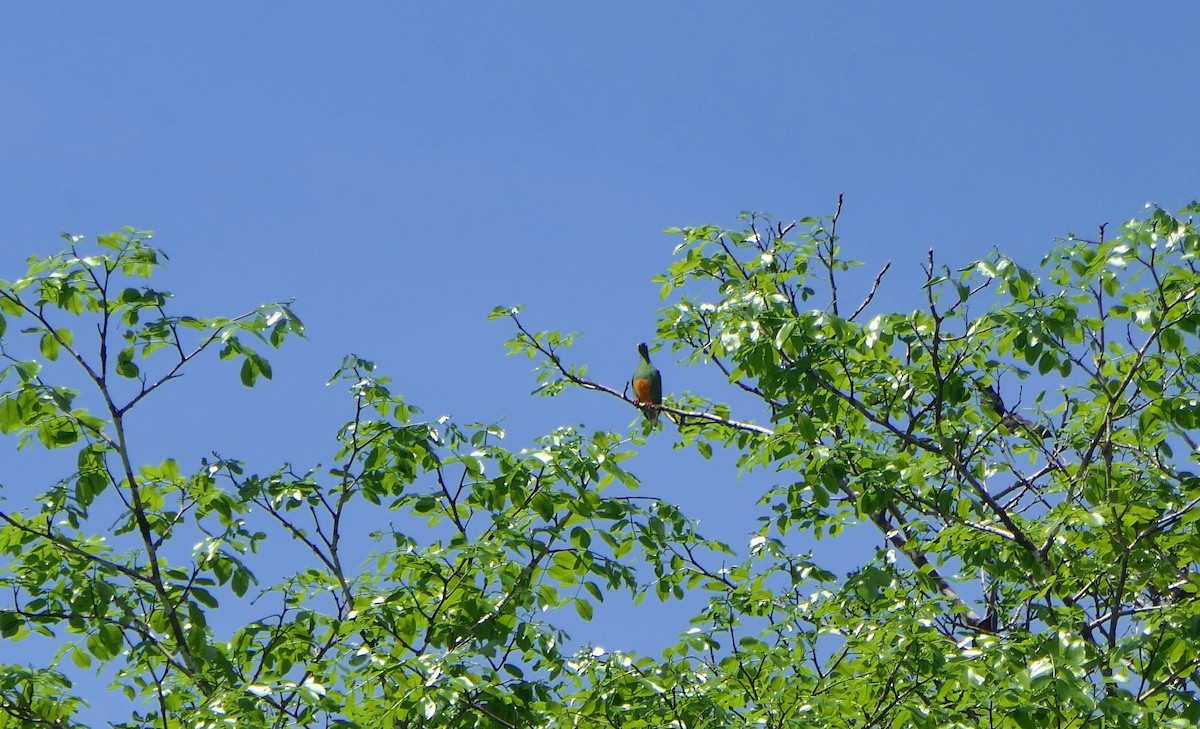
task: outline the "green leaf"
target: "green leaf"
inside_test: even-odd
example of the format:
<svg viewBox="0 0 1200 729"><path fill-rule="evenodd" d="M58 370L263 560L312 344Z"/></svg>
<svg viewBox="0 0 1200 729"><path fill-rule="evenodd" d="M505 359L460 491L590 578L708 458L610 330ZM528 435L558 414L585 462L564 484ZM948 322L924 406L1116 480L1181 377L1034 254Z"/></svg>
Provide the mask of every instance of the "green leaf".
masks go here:
<svg viewBox="0 0 1200 729"><path fill-rule="evenodd" d="M0 638L10 639L17 635L21 627L21 620L16 612L7 610L0 610Z"/></svg>
<svg viewBox="0 0 1200 729"><path fill-rule="evenodd" d="M35 380L40 373L41 369L41 365L36 361L31 360L18 362L13 365L21 379L25 383L29 383Z"/></svg>
<svg viewBox="0 0 1200 729"><path fill-rule="evenodd" d="M438 500L430 496L420 496L414 503L412 509L414 513L421 515L431 513L437 510L439 505Z"/></svg>
<svg viewBox="0 0 1200 729"><path fill-rule="evenodd" d="M25 426L23 414L19 403L16 397L10 396L0 400L0 433L5 434L11 433Z"/></svg>
<svg viewBox="0 0 1200 729"><path fill-rule="evenodd" d="M52 449L70 445L78 441L80 434L75 424L70 418L62 416L45 419L39 423L36 432L39 440L46 449Z"/></svg>
<svg viewBox="0 0 1200 729"><path fill-rule="evenodd" d="M1039 374L1043 375L1047 374L1056 368L1058 364L1054 355L1051 351L1048 350L1043 352L1038 360L1037 367Z"/></svg>
<svg viewBox="0 0 1200 729"><path fill-rule="evenodd" d="M47 332L40 339L39 349L41 353L47 360L54 361L57 359L60 349L60 343L53 333Z"/></svg>
<svg viewBox="0 0 1200 729"><path fill-rule="evenodd" d="M77 647L70 650L70 657L75 666L81 669L85 669L91 668L92 660L88 653Z"/></svg>
<svg viewBox="0 0 1200 729"><path fill-rule="evenodd" d="M1165 328L1160 333L1160 339L1164 350L1171 352L1182 353L1185 349L1183 336L1173 328ZM0 327L0 334L2 334L2 327Z"/></svg>
<svg viewBox="0 0 1200 729"><path fill-rule="evenodd" d="M591 534L581 526L577 526L571 529L571 544L578 549L589 549L591 542Z"/></svg>
<svg viewBox="0 0 1200 729"><path fill-rule="evenodd" d="M198 603L203 606L212 609L219 607L219 602L210 592L202 588L197 587L193 587L192 593ZM198 606L193 606L193 612L198 612Z"/></svg>
<svg viewBox="0 0 1200 729"><path fill-rule="evenodd" d="M552 521L556 508L553 499L543 492L539 492L532 497L530 505L536 513L545 521Z"/></svg>
<svg viewBox="0 0 1200 729"><path fill-rule="evenodd" d="M233 571L231 583L231 587L236 596L241 597L245 595L250 585L250 573L243 569L239 568Z"/></svg>
<svg viewBox="0 0 1200 729"><path fill-rule="evenodd" d="M140 373L139 367L132 361L135 355L135 349L132 346L121 349L118 353L115 368L116 373L120 376L132 379L137 378Z"/></svg>
<svg viewBox="0 0 1200 729"><path fill-rule="evenodd" d="M253 387L256 383L259 372L255 362L251 357L244 357L240 372L241 383L247 387Z"/></svg>
<svg viewBox="0 0 1200 729"><path fill-rule="evenodd" d="M254 357L257 369L260 375L268 380L272 379L272 370L269 361L265 358L256 354Z"/></svg>
<svg viewBox="0 0 1200 729"><path fill-rule="evenodd" d="M520 313L523 308L522 306L494 306L488 316L488 320L493 320L510 317Z"/></svg>
<svg viewBox="0 0 1200 729"><path fill-rule="evenodd" d="M795 425L803 440L810 442L814 442L817 438L817 432L812 419L807 415L803 413L797 413L795 416Z"/></svg>
<svg viewBox="0 0 1200 729"><path fill-rule="evenodd" d="M100 626L97 636L105 648L109 656L115 656L120 653L124 645L123 634L119 626L112 623L105 623Z"/></svg>

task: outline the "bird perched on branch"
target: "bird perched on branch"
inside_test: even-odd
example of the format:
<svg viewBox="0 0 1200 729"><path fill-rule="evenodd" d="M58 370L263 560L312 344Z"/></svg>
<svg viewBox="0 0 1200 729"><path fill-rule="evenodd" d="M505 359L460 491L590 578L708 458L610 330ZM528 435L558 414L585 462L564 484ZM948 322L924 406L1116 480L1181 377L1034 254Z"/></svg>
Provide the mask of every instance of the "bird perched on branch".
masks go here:
<svg viewBox="0 0 1200 729"><path fill-rule="evenodd" d="M645 405L662 405L662 385L660 372L650 361L648 349L646 343L639 343L638 348L639 360L631 381L635 398L638 403ZM652 423L657 424L660 413L659 409L644 407L642 411L646 418Z"/></svg>
<svg viewBox="0 0 1200 729"><path fill-rule="evenodd" d="M999 393L994 387L981 383L977 383L981 393L981 401L999 417L1002 424L1011 430L1024 430L1042 439L1050 437L1051 433L1049 429L1043 425L1038 424L1007 408L1004 403Z"/></svg>

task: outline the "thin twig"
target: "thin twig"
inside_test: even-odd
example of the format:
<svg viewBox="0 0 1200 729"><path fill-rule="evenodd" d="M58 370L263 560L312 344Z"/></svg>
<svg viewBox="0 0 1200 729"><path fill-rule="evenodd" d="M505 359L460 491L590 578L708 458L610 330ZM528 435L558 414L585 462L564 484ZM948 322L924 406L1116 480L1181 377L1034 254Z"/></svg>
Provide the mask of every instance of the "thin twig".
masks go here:
<svg viewBox="0 0 1200 729"><path fill-rule="evenodd" d="M888 261L883 267L877 275L870 290L864 300L849 318L848 321L854 321L859 314L870 304L877 292L883 277L890 268L892 262Z"/></svg>
<svg viewBox="0 0 1200 729"><path fill-rule="evenodd" d="M836 208L831 220L829 235L826 242L828 247L828 260L821 259L827 270L830 288L831 304L831 309L834 316L839 314L838 298L834 266L835 260L836 230L842 209L844 192L838 194L838 198Z"/></svg>

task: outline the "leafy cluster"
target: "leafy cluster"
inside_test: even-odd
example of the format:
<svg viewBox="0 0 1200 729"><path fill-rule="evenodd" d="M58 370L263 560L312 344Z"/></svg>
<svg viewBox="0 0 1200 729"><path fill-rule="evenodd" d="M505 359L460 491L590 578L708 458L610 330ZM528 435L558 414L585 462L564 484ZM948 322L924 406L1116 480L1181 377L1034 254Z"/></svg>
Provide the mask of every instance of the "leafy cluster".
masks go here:
<svg viewBox="0 0 1200 729"><path fill-rule="evenodd" d="M232 319L170 315L170 294L138 285L164 258L144 232L128 230L97 239L98 254L84 256L77 238L61 256L32 260L26 277L0 285L4 321L25 319L45 363L69 359L83 372L99 414L77 407L81 392L46 381L41 361L16 357L21 342L5 337L0 431L51 449L76 448L77 469L17 511L0 510L1 638L13 644L50 641L57 650L43 661L7 664L0 671L0 726L86 726L88 710L71 677L93 668L130 702L126 726L524 726L557 724L612 707L583 705L574 697L586 681L562 634L542 617L569 608L588 621L596 603L620 591L666 598L683 595L683 560L724 546L702 539L675 506L631 493L638 483L620 464L632 455L614 434L559 429L518 453L502 449L499 427L422 420L367 360L347 356L331 381L347 386L353 416L336 432L335 467L298 473L289 465L259 476L238 459L212 456L186 471L175 459L142 466L131 461L126 424L138 404L208 348L241 361L241 381L248 387L272 373L260 345L276 347L303 328L287 304L271 304ZM85 350L73 332L71 317L88 317L98 333ZM362 536L372 522L378 550L363 564ZM265 584L258 579L282 560L291 570Z"/></svg>
<svg viewBox="0 0 1200 729"><path fill-rule="evenodd" d="M730 580L698 618L685 657L671 665L706 665L703 695L720 707L705 724L892 726L1195 726L1200 719L1196 690L1200 578L1195 569L1200 481L1195 473L1200 364L1197 348L1200 237L1190 219L1194 206L1177 218L1156 207L1108 240L1066 239L1034 271L999 253L957 271L937 264L931 251L924 267L924 305L911 313L870 313L885 267L853 310L843 304L838 278L854 264L840 259L835 217L785 225L747 214L743 231L706 227L679 229L678 261L658 280L671 303L660 315L659 336L688 363L716 366L736 388L757 398L770 414L770 427L730 419L727 405L679 392L663 408L679 422L680 438L706 457L715 446L737 449L743 469L768 468L782 477L762 498L761 528L747 563L729 572ZM887 546L843 581L813 563L810 539L861 535L860 524L874 525ZM541 377L620 395L563 367L561 347L521 327L516 341L547 363Z"/></svg>
<svg viewBox="0 0 1200 729"><path fill-rule="evenodd" d="M347 389L349 416L337 432L331 467L253 473L245 460L214 455L186 468L175 460L135 464L127 434L139 404L209 350L238 364L246 387L273 374L263 352L304 331L287 303L273 303L234 318L177 316L170 295L146 284L165 258L146 233L127 229L31 262L23 278L0 282L0 433L73 456L73 473L27 499L6 486L0 516L0 637L11 647L0 673L0 726L76 727L95 722L78 678L92 671L128 702L115 726L606 727L965 727L1200 726L1200 634L1197 446L1199 237L1190 218L1154 208L1107 240L1066 239L1032 270L998 253L960 270L925 262L922 306L909 314L874 311L885 268L852 310L844 301L836 215L785 225L747 214L744 229L678 228L677 260L663 276L659 337L689 365L718 367L733 388L760 401L766 422L753 423L714 398L673 392L661 408L679 432L591 433L563 427L519 450L506 449L499 427L424 419L368 361L349 355L331 380ZM760 529L742 554L700 535L678 506L637 494L638 481L623 465L644 437L674 437L706 458L717 448L734 449L741 467L777 473L761 500ZM587 649L572 653L552 616L564 608L588 621L596 604L624 592L634 600L708 596L677 642L655 657ZM537 360L542 395L580 387L637 406L625 393L565 361L572 335L530 331L511 307L493 312L517 327L509 349ZM874 529L883 547L845 578L818 563L813 540L857 539ZM377 546L364 563L361 538L369 531ZM19 646L52 645L44 657Z"/></svg>

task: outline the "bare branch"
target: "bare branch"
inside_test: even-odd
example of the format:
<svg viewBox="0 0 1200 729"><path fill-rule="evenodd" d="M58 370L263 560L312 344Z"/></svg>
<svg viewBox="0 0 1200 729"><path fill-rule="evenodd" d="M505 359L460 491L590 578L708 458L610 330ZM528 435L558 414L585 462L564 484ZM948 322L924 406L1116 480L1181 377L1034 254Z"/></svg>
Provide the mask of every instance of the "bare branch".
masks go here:
<svg viewBox="0 0 1200 729"><path fill-rule="evenodd" d="M859 314L870 304L877 292L883 277L891 267L892 263L890 259L879 272L875 278L871 288L863 301L848 319L850 321L854 321Z"/></svg>

